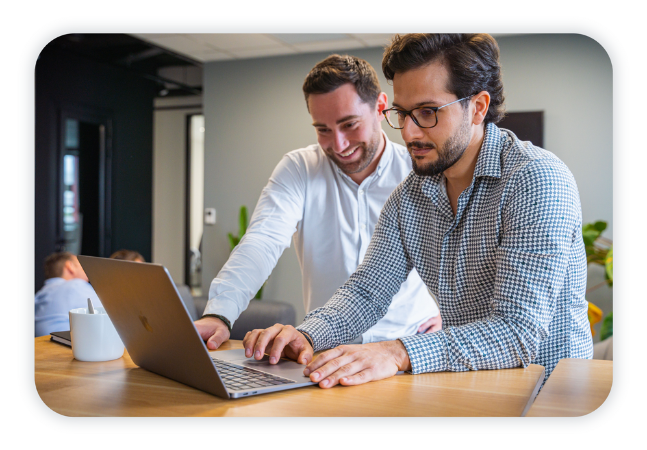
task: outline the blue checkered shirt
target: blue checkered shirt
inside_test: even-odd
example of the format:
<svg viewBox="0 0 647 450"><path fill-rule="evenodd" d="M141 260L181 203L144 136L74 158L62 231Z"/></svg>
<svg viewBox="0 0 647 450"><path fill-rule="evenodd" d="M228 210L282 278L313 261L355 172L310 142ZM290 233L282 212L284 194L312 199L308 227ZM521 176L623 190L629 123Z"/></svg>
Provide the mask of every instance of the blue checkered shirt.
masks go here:
<svg viewBox="0 0 647 450"><path fill-rule="evenodd" d="M438 301L443 321L442 331L399 338L408 353L413 373L511 368L535 363L545 367L547 378L561 358L591 358L593 350L585 297L587 266L581 231L581 206L576 182L566 165L550 152L520 140L509 131L488 123L471 184L459 197L455 216L444 188L444 175L424 177L411 173L394 191L384 206L364 260L357 270L324 306L311 312L298 328L311 336L315 351L331 348L351 341L374 324L385 314L393 296L414 266Z"/></svg>

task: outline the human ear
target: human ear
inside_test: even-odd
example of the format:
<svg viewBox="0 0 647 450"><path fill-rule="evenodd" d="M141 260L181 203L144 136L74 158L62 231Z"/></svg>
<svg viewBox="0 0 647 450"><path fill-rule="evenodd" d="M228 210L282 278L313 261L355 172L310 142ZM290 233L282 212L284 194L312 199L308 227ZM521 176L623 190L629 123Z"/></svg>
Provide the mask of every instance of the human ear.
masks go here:
<svg viewBox="0 0 647 450"><path fill-rule="evenodd" d="M490 94L486 91L482 91L471 98L474 106L473 125L479 125L483 122L488 110L490 101Z"/></svg>
<svg viewBox="0 0 647 450"><path fill-rule="evenodd" d="M68 259L65 263L63 269L63 273L68 276L73 275L75 270L74 264L72 260Z"/></svg>
<svg viewBox="0 0 647 450"><path fill-rule="evenodd" d="M378 116L378 120L381 121L385 119L385 118L382 112L383 111L387 108L388 102L388 98L386 93L382 92L381 92L378 97L376 103L376 110Z"/></svg>

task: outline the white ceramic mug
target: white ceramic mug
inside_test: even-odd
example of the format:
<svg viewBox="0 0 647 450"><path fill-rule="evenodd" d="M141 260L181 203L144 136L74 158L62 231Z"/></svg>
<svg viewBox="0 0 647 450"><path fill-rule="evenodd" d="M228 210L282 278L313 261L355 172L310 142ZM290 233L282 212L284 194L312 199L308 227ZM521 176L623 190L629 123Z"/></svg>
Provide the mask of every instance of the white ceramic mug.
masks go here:
<svg viewBox="0 0 647 450"><path fill-rule="evenodd" d="M69 311L70 325L72 348L74 358L80 361L107 361L117 359L124 355L124 345L104 308L100 307L95 307L95 314L88 314L87 308L78 308Z"/></svg>

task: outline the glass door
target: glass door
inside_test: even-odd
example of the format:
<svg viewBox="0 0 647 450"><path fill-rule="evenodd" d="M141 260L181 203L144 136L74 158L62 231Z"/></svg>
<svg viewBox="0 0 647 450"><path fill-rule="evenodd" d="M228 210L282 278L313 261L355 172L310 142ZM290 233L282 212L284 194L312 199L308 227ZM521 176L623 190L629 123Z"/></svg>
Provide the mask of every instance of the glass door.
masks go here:
<svg viewBox="0 0 647 450"><path fill-rule="evenodd" d="M109 145L107 133L111 121L73 112L63 112L61 124L62 133L59 194L57 251L68 251L73 253L94 256L107 256L110 251L110 170Z"/></svg>

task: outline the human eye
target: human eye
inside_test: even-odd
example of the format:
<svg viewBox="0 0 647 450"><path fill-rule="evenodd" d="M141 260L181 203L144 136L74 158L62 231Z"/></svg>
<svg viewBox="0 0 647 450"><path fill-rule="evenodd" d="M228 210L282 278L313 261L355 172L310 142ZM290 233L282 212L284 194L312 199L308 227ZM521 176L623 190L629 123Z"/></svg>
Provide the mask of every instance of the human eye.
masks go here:
<svg viewBox="0 0 647 450"><path fill-rule="evenodd" d="M348 122L344 124L344 128L349 129L355 128L358 122L356 121L351 121L353 122Z"/></svg>
<svg viewBox="0 0 647 450"><path fill-rule="evenodd" d="M432 108L420 108L418 111L419 116L425 118L429 118L434 116L435 112Z"/></svg>
<svg viewBox="0 0 647 450"><path fill-rule="evenodd" d="M404 120L406 116L406 112L402 110L396 109L392 109L394 110L391 110L394 114L399 120Z"/></svg>
<svg viewBox="0 0 647 450"><path fill-rule="evenodd" d="M320 134L325 134L329 132L330 130L329 128L319 127L317 127L316 130L317 133Z"/></svg>

